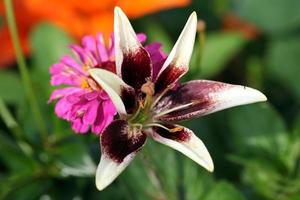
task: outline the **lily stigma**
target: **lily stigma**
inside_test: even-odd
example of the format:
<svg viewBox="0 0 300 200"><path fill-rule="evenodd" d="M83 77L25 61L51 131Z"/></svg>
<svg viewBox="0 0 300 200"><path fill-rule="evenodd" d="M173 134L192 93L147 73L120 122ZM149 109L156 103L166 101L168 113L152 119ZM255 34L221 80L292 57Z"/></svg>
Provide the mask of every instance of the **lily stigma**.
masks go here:
<svg viewBox="0 0 300 200"><path fill-rule="evenodd" d="M189 63L193 49L197 26L197 16L195 12L191 14L185 26L173 48L157 74L153 73L153 64L148 51L141 45L127 17L120 8L116 6L114 14L114 30L115 52L116 73L100 68L89 68L89 73L107 94L117 110L119 117L107 126L100 136L101 150L102 154L96 173L96 185L98 189L102 190L115 180L118 175L126 168L146 142L148 136L156 141L166 145L184 154L209 171L214 171L214 166L210 154L201 140L189 129L177 124L177 122L202 116L231 107L246 104L263 101L267 99L264 94L254 89L243 86L205 80L194 80L182 84L178 81L188 70Z"/></svg>

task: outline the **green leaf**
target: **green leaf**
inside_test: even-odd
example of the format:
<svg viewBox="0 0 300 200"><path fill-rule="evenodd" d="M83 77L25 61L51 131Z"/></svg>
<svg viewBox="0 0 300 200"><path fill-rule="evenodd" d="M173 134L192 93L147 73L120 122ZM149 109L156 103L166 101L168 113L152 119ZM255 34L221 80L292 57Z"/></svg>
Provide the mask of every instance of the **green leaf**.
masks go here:
<svg viewBox="0 0 300 200"><path fill-rule="evenodd" d="M15 120L10 112L3 101L1 97L0 98L0 115L3 120L5 124L8 128L12 129L18 126L17 125L17 124Z"/></svg>
<svg viewBox="0 0 300 200"><path fill-rule="evenodd" d="M195 200L204 198L209 190L215 185L215 182L213 178L213 174L208 172L203 168L191 160L187 159L184 159L183 164L183 180L182 185L184 193L185 199Z"/></svg>
<svg viewBox="0 0 300 200"><path fill-rule="evenodd" d="M299 79L300 69L299 65L300 61L300 37L292 37L290 38L285 38L281 40L276 40L271 42L268 48L266 60L267 59L268 66L268 73L276 80L280 81L283 87L295 94L300 100L300 94Z"/></svg>
<svg viewBox="0 0 300 200"><path fill-rule="evenodd" d="M90 156L88 151L86 147L80 140L75 139L70 141L60 143L60 145L57 150L57 154L55 156L57 164L60 170L60 175L64 177L67 176L81 176L79 177L91 176L95 174L96 168L95 164Z"/></svg>
<svg viewBox="0 0 300 200"><path fill-rule="evenodd" d="M0 184L1 189L0 192L0 198L3 199L26 200L37 199L41 197L43 192L45 192L46 188L49 187L49 181L44 179L39 179L38 176L30 174L21 174L17 173L19 174L13 174L3 180L2 184Z"/></svg>
<svg viewBox="0 0 300 200"><path fill-rule="evenodd" d="M18 103L23 99L24 95L22 84L19 75L13 72L4 70L1 70L0 77L0 96L5 102L14 104Z"/></svg>
<svg viewBox="0 0 300 200"><path fill-rule="evenodd" d="M194 56L191 62L191 68L192 72L200 72L199 76L202 78L210 78L219 74L233 57L243 48L246 43L246 41L240 33L234 32L220 32L216 33L211 33L207 36L204 47L203 52L201 64L198 57ZM197 40L196 43L194 55L198 54L199 49L201 46Z"/></svg>
<svg viewBox="0 0 300 200"><path fill-rule="evenodd" d="M5 166L9 168L10 170L18 172L33 172L37 165L36 164L35 160L32 159L24 154L18 146L18 144L14 141L9 138L4 132L0 131L0 159L4 162Z"/></svg>
<svg viewBox="0 0 300 200"><path fill-rule="evenodd" d="M42 23L37 26L32 32L30 36L30 41L32 48L33 62L35 69L42 73L43 79L48 73L49 67L54 63L58 62L61 56L65 55L70 53L68 47L73 41L66 33L57 27L53 25L45 23Z"/></svg>
<svg viewBox="0 0 300 200"><path fill-rule="evenodd" d="M121 174L120 178L117 179L120 185L120 188L126 193L128 198L135 199L148 199L150 200L154 198L154 197L158 199L160 196L159 188L156 188L151 181L149 177L150 174L149 174L153 167L151 162L150 161L151 166L147 164L146 166L145 163L145 159L144 155L138 155L128 167L128 169ZM161 174L158 175L161 176ZM152 177L155 178L157 177Z"/></svg>
<svg viewBox="0 0 300 200"><path fill-rule="evenodd" d="M294 30L300 26L300 17L299 13L300 1L298 0L245 0L241 1L237 0L235 2L237 6L236 7L238 12L242 18L254 23L262 30L268 33L278 33L290 31Z"/></svg>
<svg viewBox="0 0 300 200"><path fill-rule="evenodd" d="M285 136L286 132L286 128L284 123L280 116L276 112L268 103L260 103L234 108L227 112L228 116L228 122L230 127L231 141L234 148L236 152L244 153L247 152L253 152L253 150L258 149L262 147L267 149L272 152L280 149L274 149L274 147L284 146L288 143Z"/></svg>
<svg viewBox="0 0 300 200"><path fill-rule="evenodd" d="M222 200L245 200L244 196L232 185L230 183L223 181L215 185L211 191L210 190L206 198L203 199L206 200L217 200L215 199Z"/></svg>
<svg viewBox="0 0 300 200"><path fill-rule="evenodd" d="M123 181L130 192L132 190L132 199L160 199L167 196L167 199L176 199L177 194L178 176L178 172L177 163L174 150L169 148L165 146L149 140L146 145L143 149L140 156L129 166L125 174Z"/></svg>

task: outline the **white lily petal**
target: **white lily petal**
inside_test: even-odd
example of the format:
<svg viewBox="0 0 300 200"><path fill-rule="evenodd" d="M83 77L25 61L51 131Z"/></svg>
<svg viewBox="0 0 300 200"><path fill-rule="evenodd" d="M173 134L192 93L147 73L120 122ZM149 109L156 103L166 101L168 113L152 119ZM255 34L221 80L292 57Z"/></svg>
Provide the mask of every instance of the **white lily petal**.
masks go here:
<svg viewBox="0 0 300 200"><path fill-rule="evenodd" d="M228 84L220 82L204 80L193 80L185 83L179 86L176 91L172 91L163 97L154 109L156 112L156 117L163 121L178 121L197 117L202 116L222 110L232 107L247 104L264 101L268 100L265 95L259 91L255 89L239 85Z"/></svg>
<svg viewBox="0 0 300 200"><path fill-rule="evenodd" d="M135 153L132 153L125 158L122 163L119 163L112 160L106 156L104 155L101 156L100 162L97 168L96 177L96 186L98 190L102 190L104 189L110 184L119 176L121 172L123 172L126 167L127 167L134 157Z"/></svg>
<svg viewBox="0 0 300 200"><path fill-rule="evenodd" d="M211 172L214 170L214 167L212 159L207 149L202 141L190 130L186 128L183 128L184 133L187 138L180 140L182 139L175 139L171 137L178 137L174 135L177 134L181 134L177 132L171 133L169 133L170 138L164 137L163 138L163 134L159 134L157 130L153 130L150 134L153 138L156 141L166 145L182 153L200 165L206 169ZM164 129L160 128L160 131L169 132L165 129Z"/></svg>
<svg viewBox="0 0 300 200"><path fill-rule="evenodd" d="M121 115L125 115L127 114L124 103L123 102L120 96L122 88L126 88L130 87L119 77L115 74L109 71L103 69L95 68L89 70L89 73L93 78L104 90L109 96L116 108L118 113Z"/></svg>
<svg viewBox="0 0 300 200"><path fill-rule="evenodd" d="M226 109L231 107L248 104L259 102L262 102L267 100L267 98L263 93L258 90L248 87L237 85L232 85L232 87L227 90L224 90L218 94L214 97L213 96L213 100L214 98L217 104L214 109L212 109L209 113L205 113L208 114L214 112L215 112Z"/></svg>
<svg viewBox="0 0 300 200"><path fill-rule="evenodd" d="M137 37L135 32L130 23L127 17L124 13L119 7L115 7L114 14L114 28L115 48L115 52L116 70L118 75L121 76L121 67L124 53L130 53L128 52L133 51L136 49L141 46L141 45Z"/></svg>
<svg viewBox="0 0 300 200"><path fill-rule="evenodd" d="M190 16L187 22L178 39L170 53L159 73L158 77L166 68L170 66L175 67L184 67L188 68L189 63L193 50L194 43L195 41L195 37L197 29L197 16L196 12L193 12Z"/></svg>

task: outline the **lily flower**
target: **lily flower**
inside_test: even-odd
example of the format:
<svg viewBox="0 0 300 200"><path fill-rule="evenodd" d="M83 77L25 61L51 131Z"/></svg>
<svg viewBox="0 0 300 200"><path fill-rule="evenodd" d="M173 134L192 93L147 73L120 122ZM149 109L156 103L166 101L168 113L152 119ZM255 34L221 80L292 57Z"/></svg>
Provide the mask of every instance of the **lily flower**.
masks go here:
<svg viewBox="0 0 300 200"><path fill-rule="evenodd" d="M209 153L202 141L191 130L176 123L182 120L190 119L208 114L231 107L255 102L266 101L266 96L254 89L243 86L205 80L196 80L187 82L179 85L179 79L187 72L193 48L197 25L197 17L195 11L191 14L175 45L157 75L153 75L153 68L149 53L140 43L127 17L120 8L116 6L114 14L114 26L115 48L116 74L104 69L90 69L89 71L94 80L106 91L115 106L120 117L111 123L100 136L101 150L102 154L96 173L96 186L100 191L111 183L131 162L149 137L160 143L164 144L184 154L206 169L211 172L215 169Z"/></svg>

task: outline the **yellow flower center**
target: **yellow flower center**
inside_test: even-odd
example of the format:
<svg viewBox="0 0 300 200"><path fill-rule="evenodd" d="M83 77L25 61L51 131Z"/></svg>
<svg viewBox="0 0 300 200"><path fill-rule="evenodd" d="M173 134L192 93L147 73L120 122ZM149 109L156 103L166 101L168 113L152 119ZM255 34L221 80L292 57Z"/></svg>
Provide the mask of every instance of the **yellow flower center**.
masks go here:
<svg viewBox="0 0 300 200"><path fill-rule="evenodd" d="M81 81L81 85L80 85L82 89L86 89L90 88L89 84L86 78L82 78Z"/></svg>

